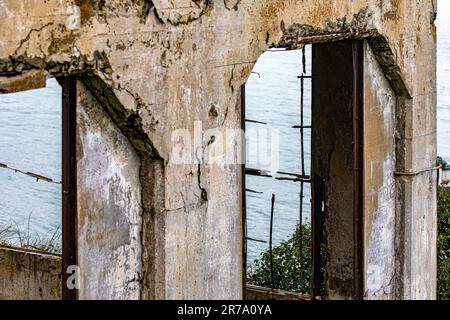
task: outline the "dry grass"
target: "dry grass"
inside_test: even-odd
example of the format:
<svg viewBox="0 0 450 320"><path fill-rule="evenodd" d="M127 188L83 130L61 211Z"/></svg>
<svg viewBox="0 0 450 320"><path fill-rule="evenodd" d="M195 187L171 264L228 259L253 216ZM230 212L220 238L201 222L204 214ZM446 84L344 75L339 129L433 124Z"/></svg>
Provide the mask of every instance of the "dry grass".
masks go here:
<svg viewBox="0 0 450 320"><path fill-rule="evenodd" d="M0 224L0 245L4 245L47 252L52 253L61 253L62 250L61 245L61 231L59 227L42 235L35 233L31 231L31 215L29 215L26 224L25 228L23 227L16 221L11 220L8 224Z"/></svg>

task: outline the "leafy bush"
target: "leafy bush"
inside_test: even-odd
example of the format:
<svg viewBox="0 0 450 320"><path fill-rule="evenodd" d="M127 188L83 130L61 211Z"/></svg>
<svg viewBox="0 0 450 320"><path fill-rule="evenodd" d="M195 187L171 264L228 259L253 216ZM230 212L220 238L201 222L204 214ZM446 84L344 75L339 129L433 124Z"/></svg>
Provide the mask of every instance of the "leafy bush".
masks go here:
<svg viewBox="0 0 450 320"><path fill-rule="evenodd" d="M309 223L299 228L298 226L292 237L273 248L273 255L274 277L275 288L293 292L310 293L311 265L311 227ZM438 200L438 227L437 250L438 254L437 259L438 263L437 270L438 276L437 283L438 299L443 300L450 300L450 187L444 186L440 186ZM259 258L250 265L248 273L248 283L264 287L271 287L271 282L270 259L269 251L264 251ZM300 234L302 234L303 252L302 257L302 263L300 266ZM325 257L325 250L322 250L322 256Z"/></svg>
<svg viewBox="0 0 450 320"><path fill-rule="evenodd" d="M445 186L440 186L438 196L438 235L437 242L438 258L437 256L438 264L437 270L438 274L437 290L438 292L438 299L443 300L450 300L450 188Z"/></svg>
<svg viewBox="0 0 450 320"><path fill-rule="evenodd" d="M306 293L310 293L311 267L311 228L310 224L306 224L299 227L297 227L295 233L290 238L279 245L273 248L274 289L279 289L293 292ZM272 285L271 277L270 258L269 249L261 254L260 258L256 260L249 266L248 279L248 283L251 284L270 288ZM302 242L302 255L300 248Z"/></svg>

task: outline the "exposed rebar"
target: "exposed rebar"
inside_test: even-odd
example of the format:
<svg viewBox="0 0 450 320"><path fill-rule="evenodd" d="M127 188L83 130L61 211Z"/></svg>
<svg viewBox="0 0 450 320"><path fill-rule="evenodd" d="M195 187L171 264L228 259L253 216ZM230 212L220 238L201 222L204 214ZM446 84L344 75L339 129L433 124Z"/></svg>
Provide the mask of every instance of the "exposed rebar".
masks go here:
<svg viewBox="0 0 450 320"><path fill-rule="evenodd" d="M275 287L274 273L273 258L273 226L274 210L275 198L275 194L272 194L271 206L270 221L270 226L269 245L269 256L270 262L271 282L271 289L273 290Z"/></svg>
<svg viewBox="0 0 450 320"><path fill-rule="evenodd" d="M54 184L62 184L62 182L60 181L56 181L53 179L36 173L15 168L7 165L3 163L0 163L0 169L4 169L8 170L36 179L36 181L43 181Z"/></svg>

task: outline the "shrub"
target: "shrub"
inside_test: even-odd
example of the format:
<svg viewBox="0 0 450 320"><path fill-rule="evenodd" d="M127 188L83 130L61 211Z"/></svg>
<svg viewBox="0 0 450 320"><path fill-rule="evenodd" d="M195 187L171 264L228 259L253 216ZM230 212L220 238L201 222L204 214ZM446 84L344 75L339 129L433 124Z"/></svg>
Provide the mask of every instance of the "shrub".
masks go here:
<svg viewBox="0 0 450 320"><path fill-rule="evenodd" d="M440 186L438 190L438 227L437 250L438 254L437 259L438 263L437 270L437 276L438 280L437 283L438 299L443 300L450 300L450 188L445 186Z"/></svg>
<svg viewBox="0 0 450 320"><path fill-rule="evenodd" d="M274 280L275 288L292 292L306 293L310 293L311 265L311 228L310 224L307 224L297 227L294 233L290 238L273 248L273 258ZM251 284L270 288L272 285L271 279L270 256L269 249L261 254L259 259L255 260L249 267L248 278L248 283ZM302 256L300 246L301 242L303 245Z"/></svg>
<svg viewBox="0 0 450 320"><path fill-rule="evenodd" d="M273 248L273 255L274 277L275 288L293 292L310 293L311 265L311 227L309 223L296 230L290 238L279 245ZM437 291L438 299L443 300L450 300L450 187L442 185L438 189L438 226L437 249ZM271 282L270 259L269 251L264 251L259 258L250 265L248 273L248 283L256 285L271 288ZM302 264L300 266L300 234L302 234L303 252ZM324 250L322 250L322 256L325 257ZM322 296L324 290L322 287Z"/></svg>

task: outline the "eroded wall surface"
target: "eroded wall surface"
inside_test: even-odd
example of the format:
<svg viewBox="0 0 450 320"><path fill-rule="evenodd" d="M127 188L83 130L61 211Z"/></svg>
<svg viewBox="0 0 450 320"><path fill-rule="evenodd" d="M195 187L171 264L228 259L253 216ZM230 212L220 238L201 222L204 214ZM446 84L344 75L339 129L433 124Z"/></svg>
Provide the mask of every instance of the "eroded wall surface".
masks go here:
<svg viewBox="0 0 450 320"><path fill-rule="evenodd" d="M224 134L227 128L240 128L239 88L246 80L259 55L270 46L297 47L305 43L347 38L367 38L386 78L398 97L398 134L396 138L396 165L398 171L416 171L432 167L436 157L435 114L435 30L433 22L436 1L388 0L322 0L228 0L174 1L126 0L49 0L43 3L39 0L0 0L0 75L22 85L28 82L16 80L36 70L51 76L74 75L95 77L110 93L102 92L106 104L112 103L108 113L138 151L159 158L164 168L158 171L161 178L154 186L164 186L158 196L160 206L149 209L150 214L158 219L158 237L148 237L160 247L143 256L158 271L145 278L149 281L144 287L154 289L145 297L155 297L157 292L164 298L238 298L242 297L240 188L239 181L240 167L222 160L210 165L201 161L220 139L203 138L194 146L191 156L196 161L182 165L175 163L173 151L179 142L172 139L173 130L183 128L194 137L195 121L200 121L203 129L218 128L216 135ZM435 212L435 175L426 171L417 176L397 179L398 191L396 233L403 236L395 241L399 252L396 256L396 296L408 298L429 298L433 296L431 288L424 285L433 279L434 270L431 246L435 231L433 216ZM146 194L154 194L155 190L149 187Z"/></svg>
<svg viewBox="0 0 450 320"><path fill-rule="evenodd" d="M395 212L396 187L395 182L395 115L396 100L395 95L377 62L369 46L365 44L364 109L364 171L365 179L364 218L365 222L364 233L365 238L364 242L365 258L365 297L369 299L393 299L395 295L395 223L396 219Z"/></svg>
<svg viewBox="0 0 450 320"><path fill-rule="evenodd" d="M140 299L141 260L142 246L141 239L142 217L141 189L139 177L140 160L134 149L84 85L78 80L77 114L78 132L77 154L78 178L78 262L80 269L80 280L79 299Z"/></svg>
<svg viewBox="0 0 450 320"><path fill-rule="evenodd" d="M61 299L61 256L15 248L0 246L0 300L56 300Z"/></svg>

